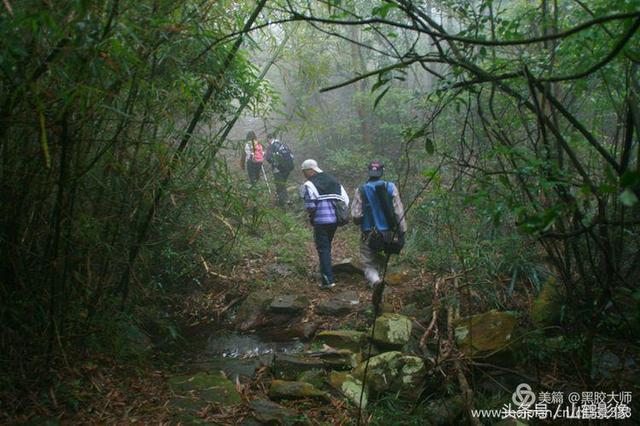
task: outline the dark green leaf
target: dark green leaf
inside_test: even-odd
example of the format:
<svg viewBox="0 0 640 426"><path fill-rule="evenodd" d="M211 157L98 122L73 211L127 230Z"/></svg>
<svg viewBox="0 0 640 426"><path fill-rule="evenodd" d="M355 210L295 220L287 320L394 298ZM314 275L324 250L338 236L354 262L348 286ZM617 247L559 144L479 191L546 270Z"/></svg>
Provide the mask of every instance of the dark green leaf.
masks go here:
<svg viewBox="0 0 640 426"><path fill-rule="evenodd" d="M382 99L386 93L387 93L391 86L388 86L383 92L378 95L374 103L373 109L375 110L378 104Z"/></svg>
<svg viewBox="0 0 640 426"><path fill-rule="evenodd" d="M425 136L425 150L426 150L428 154L432 155L434 153L435 149L434 143L432 139L427 136Z"/></svg>

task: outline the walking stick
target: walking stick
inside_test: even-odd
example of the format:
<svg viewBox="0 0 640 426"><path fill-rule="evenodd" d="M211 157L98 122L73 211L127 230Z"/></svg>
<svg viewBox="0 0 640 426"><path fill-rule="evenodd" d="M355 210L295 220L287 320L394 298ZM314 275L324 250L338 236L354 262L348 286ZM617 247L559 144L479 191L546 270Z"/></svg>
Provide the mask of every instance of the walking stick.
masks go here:
<svg viewBox="0 0 640 426"><path fill-rule="evenodd" d="M264 167L261 163L261 168L263 176L265 180L269 194L272 195L272 194L267 177L266 173L264 169Z"/></svg>

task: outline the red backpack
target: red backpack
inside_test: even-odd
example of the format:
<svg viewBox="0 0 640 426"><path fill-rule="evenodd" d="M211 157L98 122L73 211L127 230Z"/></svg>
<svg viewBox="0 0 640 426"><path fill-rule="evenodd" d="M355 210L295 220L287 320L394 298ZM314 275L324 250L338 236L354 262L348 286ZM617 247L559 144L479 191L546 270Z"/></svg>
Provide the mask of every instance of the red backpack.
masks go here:
<svg viewBox="0 0 640 426"><path fill-rule="evenodd" d="M264 159L263 147L262 144L254 140L252 142L253 153L253 157L252 161L258 163L262 163Z"/></svg>

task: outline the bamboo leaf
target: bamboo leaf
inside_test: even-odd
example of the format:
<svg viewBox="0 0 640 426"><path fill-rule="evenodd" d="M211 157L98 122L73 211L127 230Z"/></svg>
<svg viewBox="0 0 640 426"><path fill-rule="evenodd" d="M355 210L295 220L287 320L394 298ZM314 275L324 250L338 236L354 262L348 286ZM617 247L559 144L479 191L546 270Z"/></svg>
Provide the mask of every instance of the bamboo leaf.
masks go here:
<svg viewBox="0 0 640 426"><path fill-rule="evenodd" d="M44 113L40 110L39 115L40 128L41 138L40 136L41 146L45 162L45 166L49 169L51 168L51 162L49 150L46 129Z"/></svg>
<svg viewBox="0 0 640 426"><path fill-rule="evenodd" d="M428 154L432 155L435 151L435 146L433 140L427 136L425 136L425 150L426 150Z"/></svg>
<svg viewBox="0 0 640 426"><path fill-rule="evenodd" d="M374 103L373 109L375 110L378 104L382 99L386 93L387 93L390 88L390 86L388 86L384 91L379 94Z"/></svg>
<svg viewBox="0 0 640 426"><path fill-rule="evenodd" d="M376 91L379 88L389 82L389 79L385 78L381 78L372 86L371 91L372 93Z"/></svg>

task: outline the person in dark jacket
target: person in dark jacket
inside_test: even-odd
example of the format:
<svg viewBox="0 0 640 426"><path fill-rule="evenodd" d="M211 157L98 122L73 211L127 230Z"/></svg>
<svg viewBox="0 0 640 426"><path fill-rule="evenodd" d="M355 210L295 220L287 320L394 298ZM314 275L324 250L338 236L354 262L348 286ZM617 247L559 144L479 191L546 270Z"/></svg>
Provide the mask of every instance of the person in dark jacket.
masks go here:
<svg viewBox="0 0 640 426"><path fill-rule="evenodd" d="M384 165L379 161L372 161L368 166L368 181L355 191L351 212L354 223L360 225L362 234L360 246L361 257L365 266L364 273L370 287L374 288L383 281L380 275L386 259L380 250L369 246L369 235L374 228L379 231L387 231L392 230L394 224L397 225L397 233L400 240L404 241L404 234L408 231L404 216L404 210L397 187L394 183L381 179L384 173ZM378 194L382 192L387 194L392 201L392 218L393 224L387 219Z"/></svg>
<svg viewBox="0 0 640 426"><path fill-rule="evenodd" d="M348 206L349 198L344 188L335 177L322 171L315 160L309 159L303 162L301 168L303 173L307 180L300 188L301 195L304 200L305 208L309 215L309 220L313 226L315 243L319 259L321 279L320 288L330 288L336 285L332 269L332 260L331 255L332 241L337 228L336 201L342 199Z"/></svg>
<svg viewBox="0 0 640 426"><path fill-rule="evenodd" d="M266 153L266 160L271 164L275 183L277 199L277 205L282 207L287 204L288 198L286 183L290 173L294 169L293 156L289 147L284 143L277 139L276 135L272 133L268 137L268 145Z"/></svg>

